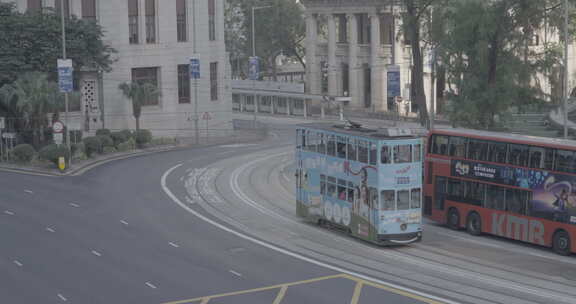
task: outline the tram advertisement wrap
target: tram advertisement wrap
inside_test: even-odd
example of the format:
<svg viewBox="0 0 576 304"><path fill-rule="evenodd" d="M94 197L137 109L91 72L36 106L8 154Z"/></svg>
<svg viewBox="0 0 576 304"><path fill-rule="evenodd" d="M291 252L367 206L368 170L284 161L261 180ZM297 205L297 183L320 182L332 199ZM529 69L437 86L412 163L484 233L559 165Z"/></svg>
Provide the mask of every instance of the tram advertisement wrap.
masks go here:
<svg viewBox="0 0 576 304"><path fill-rule="evenodd" d="M533 193L529 208L532 215L552 220L574 224L576 224L576 176L566 175L531 169L511 167L458 160L452 160L451 167L451 175L457 177L462 177L501 184L529 189L531 189Z"/></svg>

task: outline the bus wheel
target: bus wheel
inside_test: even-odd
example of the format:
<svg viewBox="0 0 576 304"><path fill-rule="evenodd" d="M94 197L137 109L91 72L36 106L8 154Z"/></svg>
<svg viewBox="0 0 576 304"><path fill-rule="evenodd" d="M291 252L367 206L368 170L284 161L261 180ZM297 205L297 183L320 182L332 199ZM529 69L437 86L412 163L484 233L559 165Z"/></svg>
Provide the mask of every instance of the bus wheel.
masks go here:
<svg viewBox="0 0 576 304"><path fill-rule="evenodd" d="M458 230L460 221L459 214L457 210L458 209L452 208L448 210L448 216L447 221L448 227L454 230Z"/></svg>
<svg viewBox="0 0 576 304"><path fill-rule="evenodd" d="M559 231L554 234L553 241L553 250L557 253L561 255L569 255L571 247L570 238L569 234L565 231Z"/></svg>
<svg viewBox="0 0 576 304"><path fill-rule="evenodd" d="M478 213L474 212L473 212L468 215L466 229L469 234L477 236L481 234L482 232L482 223L481 218Z"/></svg>

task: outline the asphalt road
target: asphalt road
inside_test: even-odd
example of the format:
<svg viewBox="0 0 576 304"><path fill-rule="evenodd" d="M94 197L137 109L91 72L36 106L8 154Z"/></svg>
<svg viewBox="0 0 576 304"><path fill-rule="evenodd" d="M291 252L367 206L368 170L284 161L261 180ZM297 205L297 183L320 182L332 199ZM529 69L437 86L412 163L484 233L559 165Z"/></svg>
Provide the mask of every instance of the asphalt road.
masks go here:
<svg viewBox="0 0 576 304"><path fill-rule="evenodd" d="M216 162L259 153L286 143L292 131L276 130L268 142L251 145L228 145L154 154L105 164L77 177L46 177L0 172L0 303L207 303L207 296L213 296L209 303L272 303L281 298L283 303L379 303L385 298L390 303L434 303L414 294L377 284L284 254L235 235L209 223L206 219L231 227L205 210L199 202L189 201L189 208L201 216L195 215L178 205L165 191L171 188L175 197L184 197L183 176L197 168L204 168ZM173 174L166 175L167 170L178 165ZM163 176L166 188L162 187Z"/></svg>

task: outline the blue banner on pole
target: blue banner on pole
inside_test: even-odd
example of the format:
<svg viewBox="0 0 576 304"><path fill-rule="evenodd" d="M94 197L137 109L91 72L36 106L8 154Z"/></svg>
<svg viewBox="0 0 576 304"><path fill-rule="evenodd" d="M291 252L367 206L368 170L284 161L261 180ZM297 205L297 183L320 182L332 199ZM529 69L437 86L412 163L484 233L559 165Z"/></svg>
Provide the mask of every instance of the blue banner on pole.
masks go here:
<svg viewBox="0 0 576 304"><path fill-rule="evenodd" d="M73 91L73 73L72 60L64 60L58 59L58 78L59 88L60 92L65 93L69 93Z"/></svg>
<svg viewBox="0 0 576 304"><path fill-rule="evenodd" d="M190 78L193 79L199 79L201 75L200 74L200 61L198 57L194 57L190 58L189 66Z"/></svg>
<svg viewBox="0 0 576 304"><path fill-rule="evenodd" d="M391 66L388 70L387 75L387 91L388 97L400 97L401 95L401 85L400 72L399 67L395 66Z"/></svg>
<svg viewBox="0 0 576 304"><path fill-rule="evenodd" d="M258 80L259 78L259 58L257 57L250 57L249 60L249 79L252 80Z"/></svg>

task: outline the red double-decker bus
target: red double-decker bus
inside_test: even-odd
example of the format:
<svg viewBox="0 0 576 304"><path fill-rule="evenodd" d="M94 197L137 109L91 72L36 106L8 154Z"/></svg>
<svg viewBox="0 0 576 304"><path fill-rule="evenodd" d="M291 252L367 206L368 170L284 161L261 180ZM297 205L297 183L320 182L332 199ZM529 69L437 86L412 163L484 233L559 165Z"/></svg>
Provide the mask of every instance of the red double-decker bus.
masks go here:
<svg viewBox="0 0 576 304"><path fill-rule="evenodd" d="M434 221L445 224L454 229L465 228L472 236L485 233L535 244L552 247L558 254L567 255L576 252L576 141L472 130L460 129L433 130L429 132L424 181L424 215Z"/></svg>

